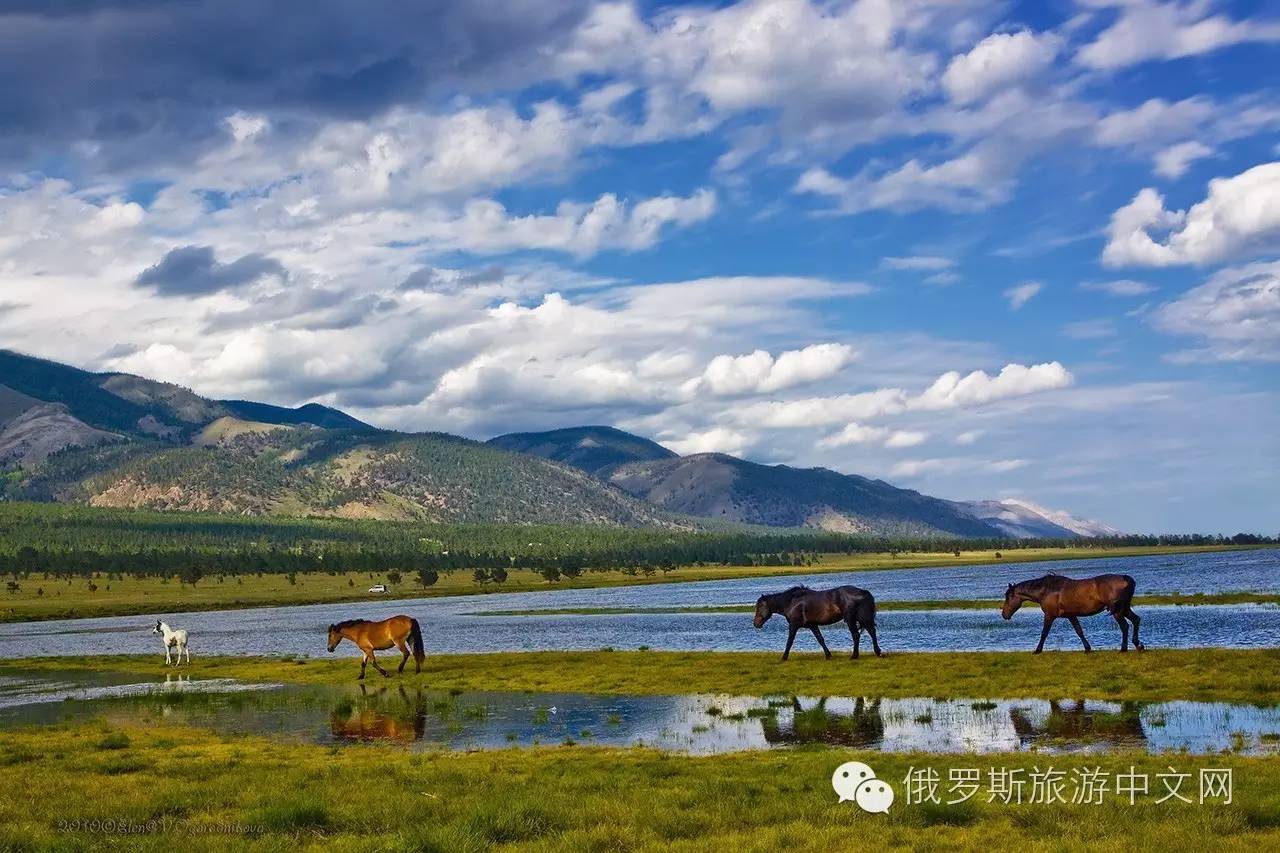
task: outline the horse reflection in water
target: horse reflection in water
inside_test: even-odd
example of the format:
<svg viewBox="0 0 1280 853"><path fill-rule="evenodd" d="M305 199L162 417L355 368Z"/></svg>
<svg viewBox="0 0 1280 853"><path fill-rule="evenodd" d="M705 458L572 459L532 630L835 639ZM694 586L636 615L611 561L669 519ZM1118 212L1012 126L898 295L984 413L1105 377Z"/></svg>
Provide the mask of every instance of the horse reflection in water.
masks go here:
<svg viewBox="0 0 1280 853"><path fill-rule="evenodd" d="M1083 699L1068 703L1049 700L1050 715L1044 720L1034 720L1026 708L1013 707L1010 711L1011 721L1022 747L1046 741L1060 740L1078 744L1105 743L1123 747L1142 746L1147 739L1141 720L1141 705L1135 702L1123 702L1119 712L1096 708L1088 709Z"/></svg>
<svg viewBox="0 0 1280 853"><path fill-rule="evenodd" d="M395 691L399 701L386 702L388 690L380 690L372 698L361 684L361 697L355 702L342 702L330 713L331 734L337 739L347 741L393 741L407 744L421 740L425 733L429 706L426 698L420 690L411 695L402 687Z"/></svg>
<svg viewBox="0 0 1280 853"><path fill-rule="evenodd" d="M835 711L827 709L827 697L822 698L812 707L805 709L797 697L791 697L792 713L790 719L784 722L774 715L761 718L764 737L769 744L826 744L864 748L878 747L884 739L884 723L878 698L869 701L860 697L855 700L851 711Z"/></svg>

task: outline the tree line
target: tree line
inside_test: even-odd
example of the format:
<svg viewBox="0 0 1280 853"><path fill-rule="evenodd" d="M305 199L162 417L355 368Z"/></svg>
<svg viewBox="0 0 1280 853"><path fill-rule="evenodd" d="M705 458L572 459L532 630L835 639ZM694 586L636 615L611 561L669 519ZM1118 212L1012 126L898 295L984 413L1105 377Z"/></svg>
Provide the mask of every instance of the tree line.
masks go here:
<svg viewBox="0 0 1280 853"><path fill-rule="evenodd" d="M971 550L1015 551L1027 548L1276 544L1278 538L1244 533L1230 537L1191 534L1122 536L1091 539L1025 539L862 536L818 531L749 529L700 532L654 528L640 529L592 526L469 525L311 518L272 518L106 509L60 504L0 502L0 575L42 573L58 576L90 576L96 573L195 578L212 575L368 572L382 575L395 570L424 582L445 572L468 570L479 580L501 582L512 569L531 569L552 580L592 570L618 570L646 573L665 571L681 565L768 566L804 566L828 554L935 552Z"/></svg>

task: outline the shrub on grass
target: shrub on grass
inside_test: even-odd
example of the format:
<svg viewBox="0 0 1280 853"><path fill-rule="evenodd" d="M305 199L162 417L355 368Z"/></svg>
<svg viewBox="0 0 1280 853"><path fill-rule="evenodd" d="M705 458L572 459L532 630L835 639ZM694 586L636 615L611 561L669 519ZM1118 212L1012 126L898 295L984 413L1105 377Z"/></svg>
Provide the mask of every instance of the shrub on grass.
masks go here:
<svg viewBox="0 0 1280 853"><path fill-rule="evenodd" d="M256 823L270 830L285 832L293 832L301 830L323 828L332 824L327 810L323 804L312 800L298 800L290 802L274 803L260 810L250 823Z"/></svg>
<svg viewBox="0 0 1280 853"><path fill-rule="evenodd" d="M106 735L96 743L96 747L101 750L117 750L126 749L130 746L131 742L128 736L122 732L113 732Z"/></svg>
<svg viewBox="0 0 1280 853"><path fill-rule="evenodd" d="M467 831L493 844L516 843L530 841L561 831L564 827L559 817L542 807L527 803L496 803L485 805L471 814L466 824Z"/></svg>

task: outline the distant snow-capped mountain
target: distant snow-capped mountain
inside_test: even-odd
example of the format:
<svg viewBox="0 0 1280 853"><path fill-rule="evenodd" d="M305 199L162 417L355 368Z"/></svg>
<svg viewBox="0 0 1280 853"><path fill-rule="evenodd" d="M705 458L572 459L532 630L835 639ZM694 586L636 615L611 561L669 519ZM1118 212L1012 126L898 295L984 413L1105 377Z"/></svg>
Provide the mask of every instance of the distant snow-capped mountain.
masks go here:
<svg viewBox="0 0 1280 853"><path fill-rule="evenodd" d="M974 517L994 526L1008 535L1021 538L1066 537L1095 537L1121 535L1121 530L1101 522L1078 518L1064 511L1050 509L1027 500L1011 499L957 502L957 505Z"/></svg>

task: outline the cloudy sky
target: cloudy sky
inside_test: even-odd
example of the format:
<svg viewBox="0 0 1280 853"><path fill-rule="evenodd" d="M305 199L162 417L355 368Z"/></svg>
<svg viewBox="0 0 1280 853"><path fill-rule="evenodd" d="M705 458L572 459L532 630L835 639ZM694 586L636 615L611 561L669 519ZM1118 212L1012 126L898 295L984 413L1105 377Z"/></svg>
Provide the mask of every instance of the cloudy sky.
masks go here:
<svg viewBox="0 0 1280 853"><path fill-rule="evenodd" d="M604 422L651 436L682 452L725 450L755 459L862 473L950 498L1021 496L1131 529L1280 532L1280 91L1280 14L1258 3L1055 0L1020 5L958 0L768 0L688 6L538 0L274 4L255 0L9 0L0 4L0 345L94 369L129 371L186 385L207 396L332 404L380 426L488 437L502 432Z"/></svg>

